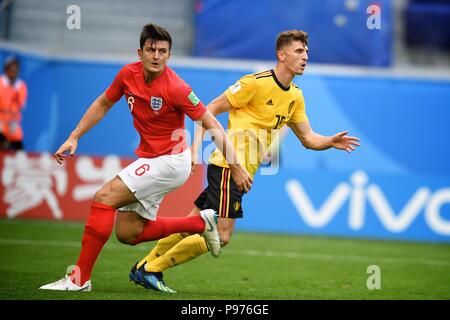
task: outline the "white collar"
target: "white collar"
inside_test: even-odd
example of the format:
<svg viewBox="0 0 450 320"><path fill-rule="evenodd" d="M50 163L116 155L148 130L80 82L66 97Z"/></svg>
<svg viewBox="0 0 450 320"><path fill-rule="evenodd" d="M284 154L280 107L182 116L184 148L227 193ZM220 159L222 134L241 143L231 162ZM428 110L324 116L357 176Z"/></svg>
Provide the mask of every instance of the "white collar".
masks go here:
<svg viewBox="0 0 450 320"><path fill-rule="evenodd" d="M2 81L5 86L11 86L11 83L8 77L4 74L0 76L1 81ZM20 85L22 81L20 79L16 79L14 86L15 89L18 90Z"/></svg>

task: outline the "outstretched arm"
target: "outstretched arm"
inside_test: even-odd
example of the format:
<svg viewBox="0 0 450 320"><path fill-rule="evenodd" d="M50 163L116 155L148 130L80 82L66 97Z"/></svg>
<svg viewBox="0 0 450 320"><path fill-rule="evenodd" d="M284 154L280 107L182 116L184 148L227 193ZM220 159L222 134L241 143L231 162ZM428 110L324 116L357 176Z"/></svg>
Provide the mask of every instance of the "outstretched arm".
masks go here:
<svg viewBox="0 0 450 320"><path fill-rule="evenodd" d="M201 130L197 127L195 131L194 142L191 150L193 163L194 165L197 161L198 150L200 150L204 134L207 129L210 133L215 144L225 157L230 169L232 177L237 186L239 191L247 192L250 190L253 180L250 175L246 170L239 162L231 142L228 138L224 129L215 116L224 112L230 111L232 107L225 95L223 93L222 95L213 100L207 107L208 111L196 122L196 126L202 126Z"/></svg>
<svg viewBox="0 0 450 320"><path fill-rule="evenodd" d="M294 123L289 126L301 142L305 148L315 150L324 150L328 149L332 147L340 150L344 150L350 153L356 149L354 148L361 145L358 142L360 138L349 136L347 135L348 131L344 131L336 134L332 136L323 136L314 132L310 126L308 122L303 122L299 123Z"/></svg>
<svg viewBox="0 0 450 320"><path fill-rule="evenodd" d="M59 148L54 155L57 162L61 164L67 156L64 154L66 151L70 151L70 156L73 156L77 148L79 138L80 138L101 120L115 103L106 98L104 93L95 100L85 113L76 127L72 132L67 139Z"/></svg>

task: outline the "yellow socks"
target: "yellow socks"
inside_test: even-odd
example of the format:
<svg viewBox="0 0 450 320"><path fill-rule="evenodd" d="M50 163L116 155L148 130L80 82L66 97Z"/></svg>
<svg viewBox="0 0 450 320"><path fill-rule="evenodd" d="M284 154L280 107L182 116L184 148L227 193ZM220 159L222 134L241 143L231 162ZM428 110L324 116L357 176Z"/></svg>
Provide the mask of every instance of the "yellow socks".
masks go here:
<svg viewBox="0 0 450 320"><path fill-rule="evenodd" d="M149 262L165 254L165 253L179 242L189 235L190 234L184 233L177 233L169 236L165 238L159 240L156 245L146 257L145 257L138 263L137 268L141 267L145 262Z"/></svg>
<svg viewBox="0 0 450 320"><path fill-rule="evenodd" d="M197 234L186 237L177 243L177 244L166 252L155 259L148 261L145 269L149 272L161 272L173 266L175 266L191 260L199 256L208 251L208 249L204 238Z"/></svg>

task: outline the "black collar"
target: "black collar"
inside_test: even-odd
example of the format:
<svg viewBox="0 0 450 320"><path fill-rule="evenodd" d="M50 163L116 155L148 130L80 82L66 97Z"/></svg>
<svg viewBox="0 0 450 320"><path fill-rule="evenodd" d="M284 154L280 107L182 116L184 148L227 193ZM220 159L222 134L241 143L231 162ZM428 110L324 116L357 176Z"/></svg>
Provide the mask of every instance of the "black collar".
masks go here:
<svg viewBox="0 0 450 320"><path fill-rule="evenodd" d="M291 86L287 87L283 86L283 85L278 79L276 76L276 75L273 69L271 69L271 72L274 79L277 84L281 89L285 91L289 91L290 87Z"/></svg>

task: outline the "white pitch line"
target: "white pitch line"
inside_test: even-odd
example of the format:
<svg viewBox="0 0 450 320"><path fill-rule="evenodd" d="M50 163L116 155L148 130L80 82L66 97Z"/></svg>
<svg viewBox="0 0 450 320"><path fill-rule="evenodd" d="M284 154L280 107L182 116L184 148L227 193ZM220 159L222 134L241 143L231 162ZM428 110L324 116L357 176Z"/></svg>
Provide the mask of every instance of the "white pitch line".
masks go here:
<svg viewBox="0 0 450 320"><path fill-rule="evenodd" d="M390 257L376 256L347 255L342 255L319 253L288 252L265 251L245 250L242 253L234 252L234 254L239 254L257 256L282 257L293 258L299 258L312 259L332 261L336 260L355 261L372 261L375 263L379 263L383 262L388 263L399 263L431 266L450 267L450 261L445 260L429 259L425 260L421 259L406 259Z"/></svg>
<svg viewBox="0 0 450 320"><path fill-rule="evenodd" d="M246 250L238 251L233 249L229 250L224 249L226 254L234 255L257 256L284 258L292 258L318 260L333 261L337 260L346 261L364 261L372 263L400 263L414 265L421 265L437 267L450 267L450 261L446 260L430 259L425 260L421 259L405 259L392 257L372 256L350 255L341 255L321 253L290 252L262 250ZM80 248L80 242L76 241L35 240L29 239L14 239L0 238L0 244L13 245L40 246L67 247ZM129 250L129 246L109 243L104 247L107 249L116 249ZM146 251L150 248L143 246L139 246L135 249Z"/></svg>

